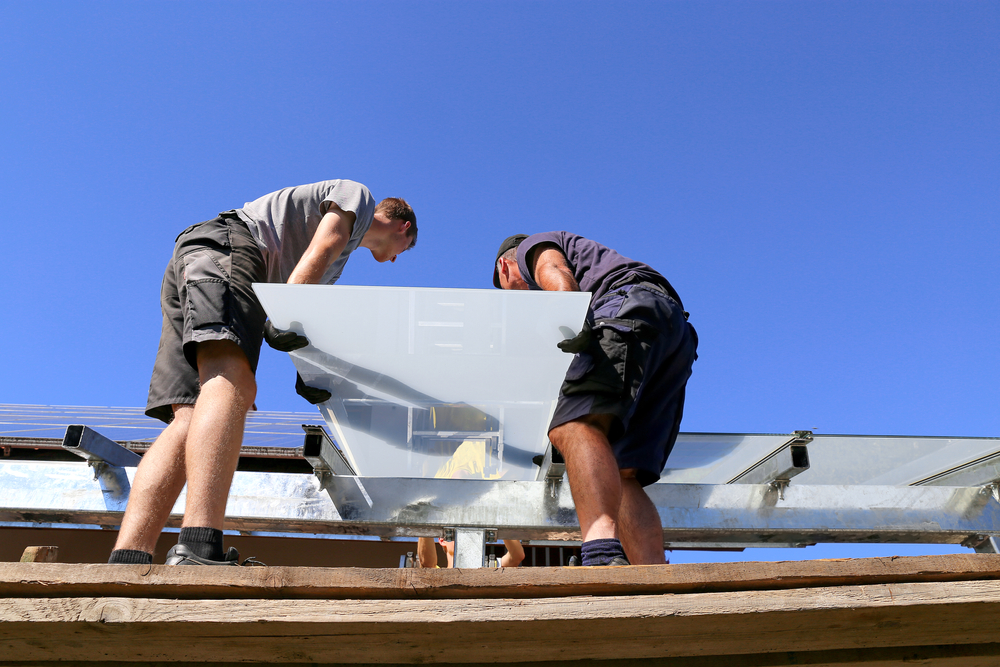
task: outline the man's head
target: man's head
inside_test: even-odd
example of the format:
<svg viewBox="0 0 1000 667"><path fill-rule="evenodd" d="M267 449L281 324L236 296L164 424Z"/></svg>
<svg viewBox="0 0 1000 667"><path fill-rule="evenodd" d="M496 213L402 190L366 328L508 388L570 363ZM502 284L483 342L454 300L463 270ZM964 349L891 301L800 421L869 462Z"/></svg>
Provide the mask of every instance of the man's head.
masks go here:
<svg viewBox="0 0 1000 667"><path fill-rule="evenodd" d="M406 201L400 198L390 197L382 200L376 207L374 214L373 227L378 229L374 241L370 246L363 242L362 244L371 249L374 258L380 262L394 262L398 255L415 246L417 239L417 224L414 211Z"/></svg>
<svg viewBox="0 0 1000 667"><path fill-rule="evenodd" d="M530 289L521 276L516 257L518 245L528 236L524 234L517 234L507 238L502 242L498 251L494 269L493 282L496 288L507 289Z"/></svg>

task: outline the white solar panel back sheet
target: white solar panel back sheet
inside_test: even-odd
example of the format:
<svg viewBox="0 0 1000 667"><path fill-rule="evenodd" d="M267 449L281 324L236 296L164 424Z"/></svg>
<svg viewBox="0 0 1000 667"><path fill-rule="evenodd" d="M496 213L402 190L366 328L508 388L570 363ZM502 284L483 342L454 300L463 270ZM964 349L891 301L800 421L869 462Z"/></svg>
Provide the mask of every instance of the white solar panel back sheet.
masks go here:
<svg viewBox="0 0 1000 667"><path fill-rule="evenodd" d="M277 328L294 330L308 337L311 345L290 354L306 384L332 391L333 398L319 406L334 440L347 455L358 474L366 476L531 480L538 470L531 458L545 452L547 428L559 389L572 356L560 351L555 344L579 331L589 303L590 293L419 288L254 284L262 305Z"/></svg>

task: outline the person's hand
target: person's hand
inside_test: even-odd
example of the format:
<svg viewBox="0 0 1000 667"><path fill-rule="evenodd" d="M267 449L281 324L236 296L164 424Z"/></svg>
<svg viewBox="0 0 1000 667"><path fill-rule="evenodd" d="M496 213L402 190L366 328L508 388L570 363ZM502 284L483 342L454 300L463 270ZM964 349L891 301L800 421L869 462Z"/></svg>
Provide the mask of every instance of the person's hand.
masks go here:
<svg viewBox="0 0 1000 667"><path fill-rule="evenodd" d="M331 392L324 389L313 387L306 385L300 374L297 373L297 378L295 386L296 392L312 404L317 404L329 400L332 396Z"/></svg>
<svg viewBox="0 0 1000 667"><path fill-rule="evenodd" d="M589 346L592 336L592 328L589 321L585 319L581 330L574 337L558 342L557 347L564 352L568 353L575 354L585 351Z"/></svg>
<svg viewBox="0 0 1000 667"><path fill-rule="evenodd" d="M266 320L264 327L264 338L271 347L277 350L285 352L289 352L297 350L306 346L310 343L307 338L293 331L283 331L278 329L272 324L270 320Z"/></svg>

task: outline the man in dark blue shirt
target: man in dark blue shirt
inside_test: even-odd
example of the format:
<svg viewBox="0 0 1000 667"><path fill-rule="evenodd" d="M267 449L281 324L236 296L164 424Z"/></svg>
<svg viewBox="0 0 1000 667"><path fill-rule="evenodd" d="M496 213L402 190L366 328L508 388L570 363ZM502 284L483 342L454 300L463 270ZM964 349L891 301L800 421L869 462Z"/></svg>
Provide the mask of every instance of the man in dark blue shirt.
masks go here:
<svg viewBox="0 0 1000 667"><path fill-rule="evenodd" d="M679 432L686 386L696 354L697 338L675 290L661 274L594 241L566 232L549 232L529 236L516 234L501 243L494 269L494 286L504 289L567 291L589 291L593 295L585 324L579 335L560 344L561 349L575 354L566 375L547 436L563 456L581 528L583 565L604 565L665 563L660 515L642 488L657 481Z"/></svg>

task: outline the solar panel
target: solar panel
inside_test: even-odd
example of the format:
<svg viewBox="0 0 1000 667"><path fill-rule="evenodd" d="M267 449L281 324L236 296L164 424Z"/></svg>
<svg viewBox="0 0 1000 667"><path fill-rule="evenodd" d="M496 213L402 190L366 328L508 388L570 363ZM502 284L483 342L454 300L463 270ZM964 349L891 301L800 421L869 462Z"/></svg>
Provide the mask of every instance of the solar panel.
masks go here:
<svg viewBox="0 0 1000 667"><path fill-rule="evenodd" d="M534 480L537 468L531 458L545 452L547 426L571 356L559 350L555 344L579 330L589 303L588 293L259 284L254 287L275 327L295 330L310 339L310 346L290 354L305 383L329 390L334 397L319 407L333 436L359 475L391 477L440 477L519 480Z"/></svg>

